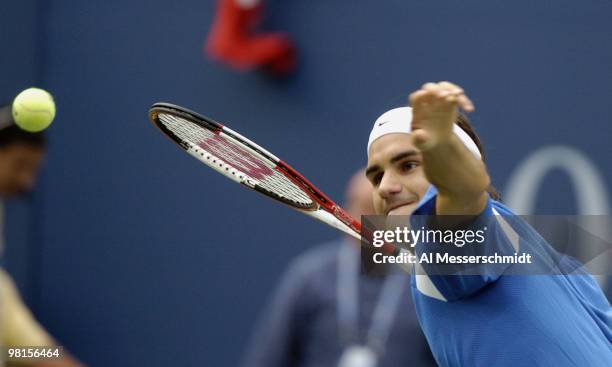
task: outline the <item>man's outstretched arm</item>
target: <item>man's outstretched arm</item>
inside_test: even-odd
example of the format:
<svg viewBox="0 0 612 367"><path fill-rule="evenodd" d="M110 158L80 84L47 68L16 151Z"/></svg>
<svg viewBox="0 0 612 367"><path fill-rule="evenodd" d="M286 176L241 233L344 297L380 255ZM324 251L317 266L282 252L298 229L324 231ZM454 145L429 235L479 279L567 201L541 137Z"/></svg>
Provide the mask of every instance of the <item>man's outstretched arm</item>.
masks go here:
<svg viewBox="0 0 612 367"><path fill-rule="evenodd" d="M458 117L458 107L467 112L474 111L474 105L459 86L448 82L428 83L410 95L410 102L413 108L412 137L414 145L422 152L423 160L423 168L428 181L436 187L438 191L436 203L436 214L443 215L478 215L485 209L487 201L486 189L491 182L483 162L470 152L453 132L453 126Z"/></svg>

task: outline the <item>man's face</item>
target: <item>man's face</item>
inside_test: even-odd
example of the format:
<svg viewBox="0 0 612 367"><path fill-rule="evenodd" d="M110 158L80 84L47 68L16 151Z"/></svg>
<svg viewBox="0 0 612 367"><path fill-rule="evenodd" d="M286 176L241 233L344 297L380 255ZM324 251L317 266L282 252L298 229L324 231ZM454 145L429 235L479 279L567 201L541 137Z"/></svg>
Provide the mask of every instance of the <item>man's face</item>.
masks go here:
<svg viewBox="0 0 612 367"><path fill-rule="evenodd" d="M372 143L369 153L366 175L373 186L373 202L376 213L382 215L410 215L415 210L417 205L428 189L429 185L422 168L422 157L419 151L414 147L408 134L396 133L382 136Z"/></svg>
<svg viewBox="0 0 612 367"><path fill-rule="evenodd" d="M25 143L10 143L4 147L0 147L0 195L4 197L10 197L31 191L34 187L37 175L45 153L44 148Z"/></svg>

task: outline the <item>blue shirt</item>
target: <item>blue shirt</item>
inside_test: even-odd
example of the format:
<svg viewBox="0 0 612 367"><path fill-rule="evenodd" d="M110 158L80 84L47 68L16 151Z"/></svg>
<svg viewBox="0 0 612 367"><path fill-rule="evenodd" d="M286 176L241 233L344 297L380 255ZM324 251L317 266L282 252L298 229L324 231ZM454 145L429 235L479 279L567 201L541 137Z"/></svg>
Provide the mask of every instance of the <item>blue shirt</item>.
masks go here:
<svg viewBox="0 0 612 367"><path fill-rule="evenodd" d="M612 367L612 309L600 288L593 278L585 272L569 275L563 271L553 275L511 275L514 265L493 265L480 268L480 275L472 272L467 275L429 275L426 265L424 270L425 274L412 276L413 298L421 325L437 362L441 366L491 367L496 366L526 367L543 366L563 367L567 366ZM544 269L553 264L563 263L577 269L571 259L560 257L532 228L499 202L489 199L485 210L474 223L486 222L488 227L483 250L486 255L496 252L502 255L526 252L533 254L535 263ZM436 189L431 186L411 218L414 228L419 216L435 214ZM425 244L417 244L416 252L423 251Z"/></svg>

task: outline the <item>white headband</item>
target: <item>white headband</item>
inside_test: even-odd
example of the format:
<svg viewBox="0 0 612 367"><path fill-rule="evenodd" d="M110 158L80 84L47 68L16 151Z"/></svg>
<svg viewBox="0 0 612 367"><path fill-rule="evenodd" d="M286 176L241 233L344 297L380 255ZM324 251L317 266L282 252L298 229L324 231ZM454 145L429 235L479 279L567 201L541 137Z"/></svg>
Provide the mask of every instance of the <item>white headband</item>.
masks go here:
<svg viewBox="0 0 612 367"><path fill-rule="evenodd" d="M412 130L411 128L412 118L412 107L400 107L388 111L381 115L375 122L369 137L367 149L368 157L371 144L377 139L385 135L393 133L401 133L410 134ZM481 155L476 144L468 134L456 124L454 124L453 129L456 136L460 139L470 152L472 152L477 158L481 159Z"/></svg>

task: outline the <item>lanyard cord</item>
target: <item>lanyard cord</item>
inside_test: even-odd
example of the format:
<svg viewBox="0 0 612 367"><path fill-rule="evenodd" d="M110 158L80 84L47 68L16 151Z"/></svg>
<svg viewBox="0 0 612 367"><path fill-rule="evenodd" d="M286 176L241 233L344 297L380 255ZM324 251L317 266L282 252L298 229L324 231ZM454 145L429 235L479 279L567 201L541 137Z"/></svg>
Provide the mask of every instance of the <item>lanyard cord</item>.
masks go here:
<svg viewBox="0 0 612 367"><path fill-rule="evenodd" d="M359 264L359 251L350 243L342 243L338 264L338 273L337 294L338 300L337 307L340 342L344 346L359 342L359 327L358 318L359 312L358 289L360 273ZM387 275L375 306L366 338L367 346L381 353L391 330L391 326L396 316L406 278L400 275Z"/></svg>

